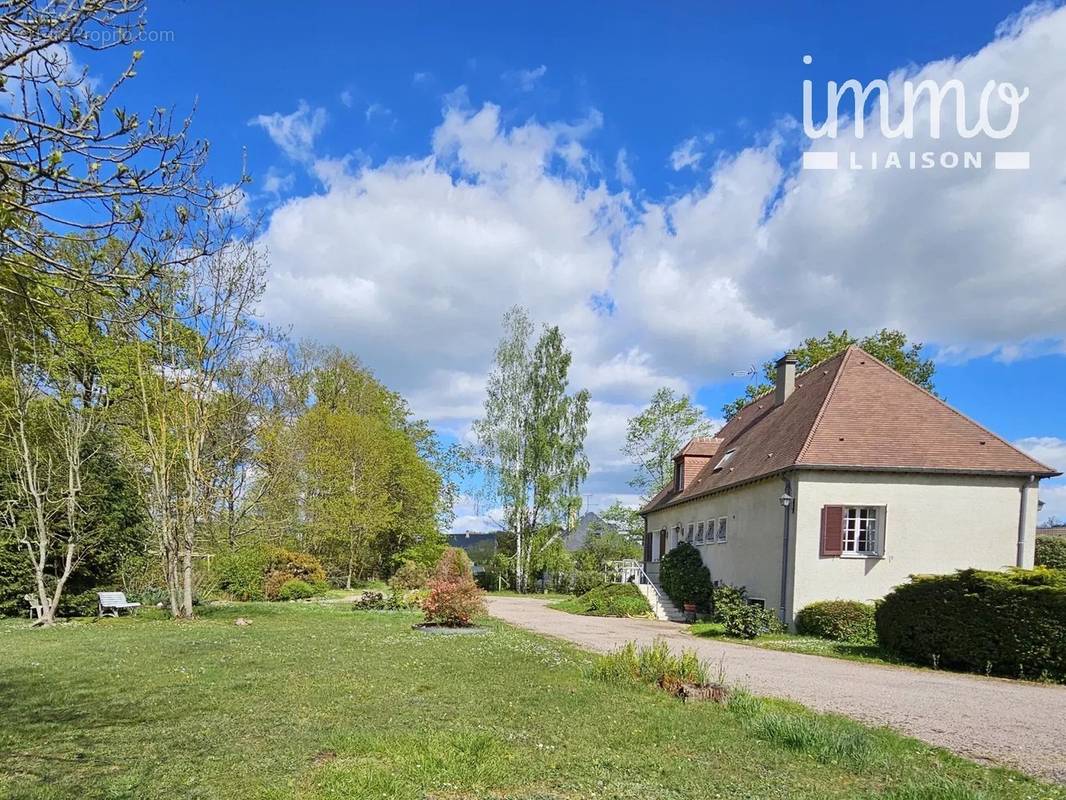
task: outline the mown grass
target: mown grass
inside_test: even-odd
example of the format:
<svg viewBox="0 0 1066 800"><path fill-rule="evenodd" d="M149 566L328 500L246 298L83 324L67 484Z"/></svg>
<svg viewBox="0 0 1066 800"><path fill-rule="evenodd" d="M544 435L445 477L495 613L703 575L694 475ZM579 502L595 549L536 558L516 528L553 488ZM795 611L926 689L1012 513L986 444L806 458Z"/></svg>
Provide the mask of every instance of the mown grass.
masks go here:
<svg viewBox="0 0 1066 800"><path fill-rule="evenodd" d="M729 706L681 703L658 690L634 685L614 686L590 678L591 656L564 644L486 621L487 634L447 636L412 630L419 615L407 612L354 612L339 604L235 604L207 609L197 622L174 623L148 609L138 617L29 630L24 621L0 620L0 797L14 800L192 798L200 800L380 798L458 800L469 798L822 798L849 797L908 800L1063 797L1059 790L1003 770L986 769L915 741L783 704L738 696ZM238 615L253 620L249 627L234 626Z"/></svg>
<svg viewBox="0 0 1066 800"><path fill-rule="evenodd" d="M740 639L727 636L723 624L712 622L700 622L690 626L689 630L693 635L708 638L719 638L732 642L768 649L832 657L868 663L913 666L920 667L900 660L885 652L875 644L860 644L832 641L815 637L784 633L763 634L751 640Z"/></svg>

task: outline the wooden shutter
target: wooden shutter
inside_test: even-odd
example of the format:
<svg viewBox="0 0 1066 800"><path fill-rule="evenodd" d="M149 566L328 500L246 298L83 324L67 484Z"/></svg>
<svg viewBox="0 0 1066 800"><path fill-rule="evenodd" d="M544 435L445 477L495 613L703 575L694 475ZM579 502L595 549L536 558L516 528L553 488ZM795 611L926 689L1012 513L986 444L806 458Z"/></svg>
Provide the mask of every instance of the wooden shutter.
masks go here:
<svg viewBox="0 0 1066 800"><path fill-rule="evenodd" d="M838 556L842 554L844 513L844 506L823 506L821 518L821 556Z"/></svg>
<svg viewBox="0 0 1066 800"><path fill-rule="evenodd" d="M643 560L646 562L652 562L652 533L645 529L643 545Z"/></svg>

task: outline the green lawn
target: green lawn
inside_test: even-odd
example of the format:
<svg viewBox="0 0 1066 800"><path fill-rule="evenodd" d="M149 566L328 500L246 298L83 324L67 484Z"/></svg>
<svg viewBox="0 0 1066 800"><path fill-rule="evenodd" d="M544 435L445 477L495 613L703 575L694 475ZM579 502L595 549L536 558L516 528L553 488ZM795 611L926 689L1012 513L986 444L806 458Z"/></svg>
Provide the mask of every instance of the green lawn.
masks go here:
<svg viewBox="0 0 1066 800"><path fill-rule="evenodd" d="M652 688L605 685L588 676L589 655L565 645L487 621L484 635L440 635L411 630L418 616L407 612L351 612L345 604L239 604L207 609L198 621L176 624L147 609L139 618L76 623L49 630L29 630L24 621L0 620L0 798L197 798L438 798L574 798L891 798L909 800L1065 797L1058 790L1005 771L982 768L914 741L779 703L683 704ZM238 615L253 620L246 628L232 624Z"/></svg>
<svg viewBox="0 0 1066 800"><path fill-rule="evenodd" d="M702 622L691 625L689 629L692 634L700 637L719 638L732 642L769 649L833 657L869 663L922 667L901 661L882 651L879 646L838 642L815 637L784 633L763 634L751 640L740 639L726 636L724 624L712 622Z"/></svg>

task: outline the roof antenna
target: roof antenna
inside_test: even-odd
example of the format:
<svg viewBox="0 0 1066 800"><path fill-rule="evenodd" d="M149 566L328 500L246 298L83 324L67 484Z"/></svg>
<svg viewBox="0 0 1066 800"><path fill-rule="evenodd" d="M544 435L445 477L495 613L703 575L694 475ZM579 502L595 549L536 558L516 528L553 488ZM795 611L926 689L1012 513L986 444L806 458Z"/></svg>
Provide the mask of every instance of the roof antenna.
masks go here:
<svg viewBox="0 0 1066 800"><path fill-rule="evenodd" d="M734 370L731 374L735 377L749 377L750 381L754 381L758 373L757 367L753 364L745 370Z"/></svg>

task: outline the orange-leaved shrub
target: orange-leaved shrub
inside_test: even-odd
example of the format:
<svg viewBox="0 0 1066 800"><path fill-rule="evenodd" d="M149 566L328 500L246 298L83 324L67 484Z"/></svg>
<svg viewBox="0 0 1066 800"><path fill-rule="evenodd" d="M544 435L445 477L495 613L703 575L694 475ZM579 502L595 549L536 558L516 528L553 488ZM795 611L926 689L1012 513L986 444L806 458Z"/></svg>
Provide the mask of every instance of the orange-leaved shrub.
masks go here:
<svg viewBox="0 0 1066 800"><path fill-rule="evenodd" d="M470 560L462 549L448 548L442 556L433 576L427 583L428 594L422 602L422 609L428 622L455 627L468 626L476 616L485 613L484 594L474 581Z"/></svg>

